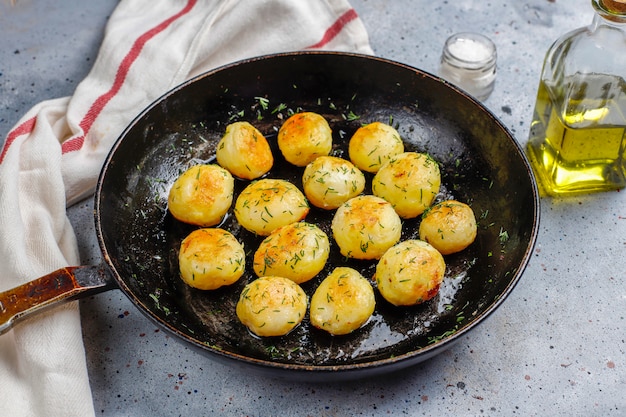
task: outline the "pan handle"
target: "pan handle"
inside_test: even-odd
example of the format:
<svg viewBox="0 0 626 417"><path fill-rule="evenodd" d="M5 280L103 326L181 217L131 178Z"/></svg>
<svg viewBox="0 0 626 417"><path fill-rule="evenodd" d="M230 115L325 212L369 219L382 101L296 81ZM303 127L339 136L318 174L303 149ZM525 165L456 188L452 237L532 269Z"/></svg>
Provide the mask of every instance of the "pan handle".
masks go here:
<svg viewBox="0 0 626 417"><path fill-rule="evenodd" d="M115 287L114 282L103 265L93 266L66 267L34 280L4 292L0 293L0 335L10 330L15 323L31 314L51 306L101 292Z"/></svg>

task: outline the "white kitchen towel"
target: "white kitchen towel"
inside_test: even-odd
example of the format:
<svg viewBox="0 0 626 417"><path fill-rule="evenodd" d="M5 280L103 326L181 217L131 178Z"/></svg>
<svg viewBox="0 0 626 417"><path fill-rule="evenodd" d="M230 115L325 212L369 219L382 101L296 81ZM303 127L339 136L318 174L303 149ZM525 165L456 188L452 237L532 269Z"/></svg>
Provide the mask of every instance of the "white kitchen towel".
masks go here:
<svg viewBox="0 0 626 417"><path fill-rule="evenodd" d="M347 0L122 0L109 19L103 41L93 68L71 97L53 99L40 103L24 115L7 136L0 153L0 291L4 291L65 266L80 264L76 239L66 214L66 207L93 193L104 158L123 129L142 109L169 89L199 73L239 59L270 53L308 49L320 49L372 53L364 26ZM89 416L94 414L88 378L77 303L73 302L37 315L22 322L0 337L0 416Z"/></svg>

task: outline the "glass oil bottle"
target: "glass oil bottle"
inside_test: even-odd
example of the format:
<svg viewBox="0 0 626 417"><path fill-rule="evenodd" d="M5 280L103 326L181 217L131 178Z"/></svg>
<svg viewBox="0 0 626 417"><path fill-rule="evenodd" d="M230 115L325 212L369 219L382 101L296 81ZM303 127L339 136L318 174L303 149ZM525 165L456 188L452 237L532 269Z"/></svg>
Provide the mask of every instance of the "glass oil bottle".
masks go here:
<svg viewBox="0 0 626 417"><path fill-rule="evenodd" d="M591 25L568 33L555 42L547 52L539 85L527 149L528 155L540 187L545 194L562 195L619 189L626 186L626 164L625 160L626 130L626 0L591 0L595 13Z"/></svg>

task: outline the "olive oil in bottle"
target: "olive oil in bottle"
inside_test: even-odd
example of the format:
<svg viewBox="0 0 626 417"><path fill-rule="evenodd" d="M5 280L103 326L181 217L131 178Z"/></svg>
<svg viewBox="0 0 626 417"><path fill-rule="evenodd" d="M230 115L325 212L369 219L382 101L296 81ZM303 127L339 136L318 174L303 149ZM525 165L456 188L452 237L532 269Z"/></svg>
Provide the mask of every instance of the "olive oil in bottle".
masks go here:
<svg viewBox="0 0 626 417"><path fill-rule="evenodd" d="M527 147L527 153L540 187L546 193L552 195L562 195L619 189L626 186L626 164L624 160L626 143L626 0L590 0L595 12L591 25L574 30L557 40L548 50L544 62Z"/></svg>
<svg viewBox="0 0 626 417"><path fill-rule="evenodd" d="M626 184L626 167L624 159L624 149L626 145L626 82L620 77L595 74L583 75L579 74L563 81L561 86L550 86L544 80L540 84L528 144L529 157L544 191L550 194L566 194L582 192L601 191L623 188Z"/></svg>

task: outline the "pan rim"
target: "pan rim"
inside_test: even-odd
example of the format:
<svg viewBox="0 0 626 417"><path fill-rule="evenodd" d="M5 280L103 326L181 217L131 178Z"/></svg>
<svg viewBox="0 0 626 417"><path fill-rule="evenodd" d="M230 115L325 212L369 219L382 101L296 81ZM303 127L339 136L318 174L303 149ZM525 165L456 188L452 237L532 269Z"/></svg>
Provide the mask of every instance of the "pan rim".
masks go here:
<svg viewBox="0 0 626 417"><path fill-rule="evenodd" d="M141 111L119 135L106 157L97 182L94 198L94 215L97 238L104 261L118 286L140 311L158 325L176 336L177 340L188 343L215 357L230 363L247 364L269 372L284 371L283 374L299 373L323 375L331 374L345 374L346 378L362 373L377 374L407 367L404 363L415 364L434 356L441 351L451 347L472 329L482 323L501 306L519 282L531 258L536 242L539 230L540 200L536 181L530 175L530 184L533 202L532 211L532 227L529 234L529 242L513 276L498 297L487 305L482 312L452 334L426 346L391 357L362 362L330 365L275 362L216 349L184 333L169 323L156 316L152 311L130 288L110 257L105 241L101 215L104 209L102 200L103 184L118 149L134 126L155 107L161 104L170 96L202 79L236 67L270 59L309 56L338 56L377 61L385 64L399 67L434 79L480 107L507 136L528 172L532 169L521 146L507 127L488 109L481 103L453 85L423 70L389 59L356 53L328 51L297 51L263 55L245 59L224 65L195 76L164 93Z"/></svg>

